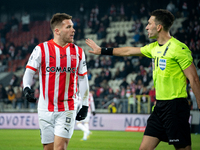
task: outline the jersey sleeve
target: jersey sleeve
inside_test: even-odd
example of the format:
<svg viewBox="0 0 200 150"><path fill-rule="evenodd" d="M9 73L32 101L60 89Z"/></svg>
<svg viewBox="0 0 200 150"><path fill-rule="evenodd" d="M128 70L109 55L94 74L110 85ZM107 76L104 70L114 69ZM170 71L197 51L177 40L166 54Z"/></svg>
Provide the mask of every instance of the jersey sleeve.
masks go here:
<svg viewBox="0 0 200 150"><path fill-rule="evenodd" d="M142 54L149 58L152 58L152 50L154 49L154 45L157 43L154 43L156 42L152 43L148 45L146 45L140 48Z"/></svg>
<svg viewBox="0 0 200 150"><path fill-rule="evenodd" d="M85 55L84 51L82 51L82 58L81 56L82 60L81 58L78 71L78 74L79 76L83 76L87 74L87 68L86 64Z"/></svg>
<svg viewBox="0 0 200 150"><path fill-rule="evenodd" d="M178 63L180 66L182 70L184 70L190 66L192 64L193 60L191 53L191 52L188 47L184 45L183 47L179 47L176 49L175 58Z"/></svg>
<svg viewBox="0 0 200 150"><path fill-rule="evenodd" d="M38 46L36 46L30 56L28 62L26 66L26 68L28 68L34 71L38 70L41 63L41 48Z"/></svg>

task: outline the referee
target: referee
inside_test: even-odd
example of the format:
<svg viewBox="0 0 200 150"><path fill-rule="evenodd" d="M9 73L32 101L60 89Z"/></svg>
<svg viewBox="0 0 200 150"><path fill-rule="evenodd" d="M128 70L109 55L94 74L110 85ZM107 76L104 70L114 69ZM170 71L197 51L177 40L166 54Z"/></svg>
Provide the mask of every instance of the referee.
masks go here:
<svg viewBox="0 0 200 150"><path fill-rule="evenodd" d="M187 85L186 78L188 78L193 91L196 97L197 102L200 109L200 84L196 69L193 63L193 59L191 55L191 52L185 44L172 37L169 32L172 25L174 21L174 16L170 12L166 10L159 9L152 12L147 24L146 29L148 33L148 37L151 39L155 39L157 41L143 47L132 47L110 48L102 48L97 45L94 41L90 39L86 39L86 44L94 50L89 53L96 54L122 56L144 56L152 58L152 65L154 85L156 89L156 96L157 102L153 112L148 119L142 142L140 146L140 150L154 150L161 141L168 142L169 144L173 144L176 150L191 150L191 139L189 121L190 111L187 99L187 94L186 87Z"/></svg>

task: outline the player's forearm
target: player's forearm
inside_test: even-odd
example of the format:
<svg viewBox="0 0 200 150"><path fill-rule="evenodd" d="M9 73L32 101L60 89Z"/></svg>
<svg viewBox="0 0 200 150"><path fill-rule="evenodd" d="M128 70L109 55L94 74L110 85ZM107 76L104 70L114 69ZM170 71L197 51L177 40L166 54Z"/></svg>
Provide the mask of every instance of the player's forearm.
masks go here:
<svg viewBox="0 0 200 150"><path fill-rule="evenodd" d="M193 92L196 98L197 103L198 105L199 110L200 108L200 91L199 93L200 89L200 83L199 79L193 79L192 83L190 80L190 84Z"/></svg>
<svg viewBox="0 0 200 150"><path fill-rule="evenodd" d="M87 75L83 75L85 76L79 76L78 81L79 79L79 90L81 97L82 101L82 105L88 106L89 104L88 105L89 93L89 86L88 79Z"/></svg>
<svg viewBox="0 0 200 150"><path fill-rule="evenodd" d="M121 47L119 48L114 48L113 51L113 55L118 56L143 56L143 55L140 50L140 47Z"/></svg>
<svg viewBox="0 0 200 150"><path fill-rule="evenodd" d="M32 84L34 73L35 75L35 71L32 70L27 68L25 71L23 78L23 88L28 87L30 88Z"/></svg>

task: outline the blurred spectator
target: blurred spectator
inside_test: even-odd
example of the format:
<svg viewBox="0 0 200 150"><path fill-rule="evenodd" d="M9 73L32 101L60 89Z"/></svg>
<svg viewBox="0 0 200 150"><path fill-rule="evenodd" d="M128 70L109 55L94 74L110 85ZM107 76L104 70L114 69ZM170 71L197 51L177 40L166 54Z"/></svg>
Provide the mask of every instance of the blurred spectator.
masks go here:
<svg viewBox="0 0 200 150"><path fill-rule="evenodd" d="M18 85L15 96L16 98L16 109L20 110L21 109L22 109L23 100L22 95L22 91Z"/></svg>
<svg viewBox="0 0 200 150"><path fill-rule="evenodd" d="M6 35L8 31L5 27L4 25L0 30L0 40L4 45L6 42Z"/></svg>
<svg viewBox="0 0 200 150"><path fill-rule="evenodd" d="M135 41L130 44L138 43L140 38L140 35L138 31L136 31L133 37L134 40Z"/></svg>
<svg viewBox="0 0 200 150"><path fill-rule="evenodd" d="M87 62L88 68L93 69L95 67L95 63L94 56L92 55L90 55L90 59L88 63Z"/></svg>
<svg viewBox="0 0 200 150"><path fill-rule="evenodd" d="M131 94L128 98L129 110L130 108L130 113L136 113L136 96L135 92L131 92Z"/></svg>
<svg viewBox="0 0 200 150"><path fill-rule="evenodd" d="M120 94L120 98L125 98L126 94L126 90L124 86L120 86L121 89Z"/></svg>
<svg viewBox="0 0 200 150"><path fill-rule="evenodd" d="M110 71L109 68L106 68L105 73L105 78L108 82L110 80L112 76Z"/></svg>
<svg viewBox="0 0 200 150"><path fill-rule="evenodd" d="M100 77L98 73L97 72L94 80L95 86L99 87L100 85L101 79L101 75Z"/></svg>
<svg viewBox="0 0 200 150"><path fill-rule="evenodd" d="M106 37L106 30L103 24L104 23L100 23L100 24L97 34L97 38L98 40L102 39Z"/></svg>
<svg viewBox="0 0 200 150"><path fill-rule="evenodd" d="M120 14L119 12L120 18L119 20L121 21L125 21L126 19L125 12L124 3L122 1L119 8L119 10Z"/></svg>
<svg viewBox="0 0 200 150"><path fill-rule="evenodd" d="M112 18L112 21L116 21L117 17L116 19L116 12L117 14L116 10L117 12L115 5L116 4L111 4L109 12L109 14Z"/></svg>
<svg viewBox="0 0 200 150"><path fill-rule="evenodd" d="M136 92L135 90L136 95L140 95L141 93L141 89L143 88L143 84L141 79L139 79L136 86Z"/></svg>
<svg viewBox="0 0 200 150"><path fill-rule="evenodd" d="M22 56L24 59L29 52L30 54L29 50L28 43L24 43L22 46Z"/></svg>
<svg viewBox="0 0 200 150"><path fill-rule="evenodd" d="M7 97L7 93L5 88L4 87L2 83L0 83L0 101L6 101Z"/></svg>
<svg viewBox="0 0 200 150"><path fill-rule="evenodd" d="M11 86L18 86L18 77L14 74L11 79L9 83Z"/></svg>
<svg viewBox="0 0 200 150"><path fill-rule="evenodd" d="M8 53L10 57L8 57L12 60L14 60L15 56L15 52L16 54L15 49L15 45L12 43L11 43L8 48Z"/></svg>
<svg viewBox="0 0 200 150"><path fill-rule="evenodd" d="M88 69L87 72L88 80L90 81L92 78L92 74L90 69Z"/></svg>
<svg viewBox="0 0 200 150"><path fill-rule="evenodd" d="M14 93L14 89L13 89L12 85L8 85L7 94L10 90L11 91Z"/></svg>
<svg viewBox="0 0 200 150"><path fill-rule="evenodd" d="M95 67L95 68L99 68L100 66L100 60L98 56L95 60L95 65L94 63Z"/></svg>
<svg viewBox="0 0 200 150"><path fill-rule="evenodd" d="M150 96L151 104L151 108L153 106L155 101L156 101L155 94L155 89L153 85L149 91L148 95Z"/></svg>
<svg viewBox="0 0 200 150"><path fill-rule="evenodd" d="M10 22L11 28L12 33L14 33L18 32L18 28L19 22L17 18L13 15L11 18Z"/></svg>
<svg viewBox="0 0 200 150"><path fill-rule="evenodd" d="M18 50L17 51L17 52L15 56L15 60L21 60L22 58L22 50L20 49Z"/></svg>
<svg viewBox="0 0 200 150"><path fill-rule="evenodd" d="M39 41L35 34L33 34L31 39L31 43L34 47L39 44Z"/></svg>
<svg viewBox="0 0 200 150"><path fill-rule="evenodd" d="M133 71L133 68L130 61L126 61L125 66L125 71L127 74L127 75Z"/></svg>
<svg viewBox="0 0 200 150"><path fill-rule="evenodd" d="M127 85L126 92L126 98L129 98L131 95L131 90L129 85Z"/></svg>
<svg viewBox="0 0 200 150"><path fill-rule="evenodd" d="M143 75L142 77L141 72L138 72L136 77L135 80L137 84L140 79L142 83L143 79Z"/></svg>
<svg viewBox="0 0 200 150"><path fill-rule="evenodd" d="M7 92L8 98L7 104L12 104L12 107L15 108L16 106L16 99L15 95L14 90L12 90L14 91L10 90Z"/></svg>
<svg viewBox="0 0 200 150"><path fill-rule="evenodd" d="M167 5L166 9L172 13L174 16L176 12L176 8L173 2L174 1L170 1Z"/></svg>
<svg viewBox="0 0 200 150"><path fill-rule="evenodd" d="M125 77L124 79L123 77L123 80L121 84L120 83L120 87L125 87L123 88L127 89L128 84Z"/></svg>
<svg viewBox="0 0 200 150"><path fill-rule="evenodd" d="M113 79L116 80L120 80L121 78L121 72L119 68L119 66L116 70L115 74Z"/></svg>
<svg viewBox="0 0 200 150"><path fill-rule="evenodd" d="M107 96L108 100L112 100L114 97L115 96L112 88L110 88L109 87Z"/></svg>
<svg viewBox="0 0 200 150"><path fill-rule="evenodd" d="M108 107L109 114L110 113L116 113L117 111L117 109L114 102L112 102Z"/></svg>
<svg viewBox="0 0 200 150"><path fill-rule="evenodd" d="M143 75L143 80L142 81L144 85L144 86L148 86L150 81L151 81L151 77L149 77L148 73L145 71Z"/></svg>
<svg viewBox="0 0 200 150"><path fill-rule="evenodd" d="M22 15L21 19L22 25L22 30L26 32L29 31L30 17L30 15L26 12Z"/></svg>
<svg viewBox="0 0 200 150"><path fill-rule="evenodd" d="M107 14L105 14L104 17L101 18L101 22L103 23L104 27L107 27L105 28L109 27L110 21Z"/></svg>
<svg viewBox="0 0 200 150"><path fill-rule="evenodd" d="M85 14L86 10L85 9L84 3L81 3L79 9L79 16L81 16L81 20Z"/></svg>

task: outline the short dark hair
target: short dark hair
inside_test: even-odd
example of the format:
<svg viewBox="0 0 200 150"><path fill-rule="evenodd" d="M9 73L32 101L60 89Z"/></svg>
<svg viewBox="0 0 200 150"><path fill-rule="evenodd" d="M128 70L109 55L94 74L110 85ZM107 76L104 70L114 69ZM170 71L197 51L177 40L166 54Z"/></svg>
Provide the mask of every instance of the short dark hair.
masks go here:
<svg viewBox="0 0 200 150"><path fill-rule="evenodd" d="M158 10L154 10L151 14L151 16L155 16L155 22L157 21L158 23L162 25L164 30L166 31L170 31L169 30L173 23L175 19L174 15L169 11L168 10L160 9L156 9Z"/></svg>
<svg viewBox="0 0 200 150"><path fill-rule="evenodd" d="M53 31L56 25L60 24L60 22L61 24L63 20L68 19L72 19L72 16L69 15L65 13L56 13L56 15L55 13L50 21L51 30Z"/></svg>

